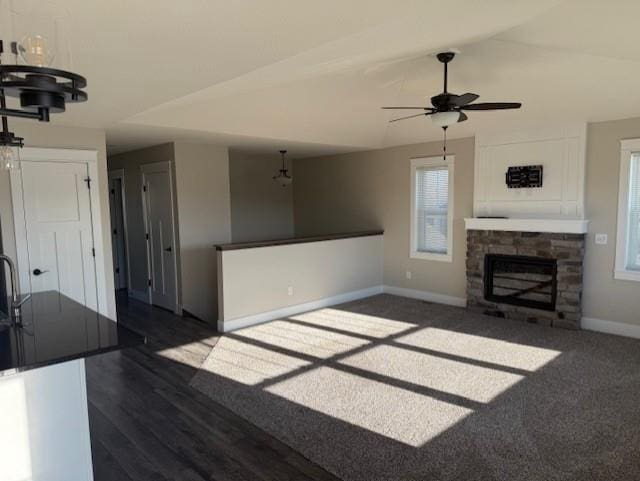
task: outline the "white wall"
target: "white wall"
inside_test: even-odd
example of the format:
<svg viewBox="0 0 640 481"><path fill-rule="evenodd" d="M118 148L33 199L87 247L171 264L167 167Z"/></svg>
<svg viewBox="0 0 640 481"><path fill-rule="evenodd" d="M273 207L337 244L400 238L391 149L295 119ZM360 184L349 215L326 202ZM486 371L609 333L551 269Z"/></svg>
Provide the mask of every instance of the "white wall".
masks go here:
<svg viewBox="0 0 640 481"><path fill-rule="evenodd" d="M383 235L372 236L223 251L219 251L220 267L222 272L220 317L219 328L228 329L223 326L231 321L320 300L381 286L383 282ZM294 291L289 295L290 286Z"/></svg>
<svg viewBox="0 0 640 481"><path fill-rule="evenodd" d="M563 127L512 133L476 136L474 198L474 216L503 216L515 218L564 218L579 219L584 218L584 192L586 151L586 124L579 124ZM543 186L539 188L523 189L511 189L506 186L505 175L509 166L543 165Z"/></svg>
<svg viewBox="0 0 640 481"><path fill-rule="evenodd" d="M19 121L11 120L12 130L18 135L25 138L25 146L34 147L76 149L87 149L97 151L97 179L93 179L93 186L98 189L99 209L96 221L101 223L102 228L100 237L94 240L97 253L97 262L103 261L96 267L99 274L98 284L102 291L100 296L106 298L106 306L100 308L101 312L115 320L116 316L113 275L111 266L112 258L109 206L109 199L105 134L104 130L74 127L66 127L29 121ZM0 170L0 218L5 252L15 260L16 257L13 216L11 200L11 193L8 172Z"/></svg>
<svg viewBox="0 0 640 481"><path fill-rule="evenodd" d="M229 181L229 158L227 148L210 145L176 142L174 146L175 152L176 186L181 270L182 308L197 317L208 322L215 322L217 318L217 273L215 244L231 242L230 186Z"/></svg>

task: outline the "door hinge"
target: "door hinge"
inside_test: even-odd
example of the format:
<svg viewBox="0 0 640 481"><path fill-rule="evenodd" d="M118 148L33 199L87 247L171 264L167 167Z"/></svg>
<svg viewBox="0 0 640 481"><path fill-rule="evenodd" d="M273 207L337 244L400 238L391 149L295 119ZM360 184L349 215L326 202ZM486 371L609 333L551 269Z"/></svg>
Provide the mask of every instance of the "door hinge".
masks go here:
<svg viewBox="0 0 640 481"><path fill-rule="evenodd" d="M146 192L147 192L147 186L145 185L143 185L143 191Z"/></svg>
<svg viewBox="0 0 640 481"><path fill-rule="evenodd" d="M152 284L152 280L150 278L148 281L148 286L150 286L151 288Z"/></svg>
<svg viewBox="0 0 640 481"><path fill-rule="evenodd" d="M87 187L89 190L91 187L91 181L92 181L90 177L86 177L84 180L85 183L86 181Z"/></svg>
<svg viewBox="0 0 640 481"><path fill-rule="evenodd" d="M149 240L149 235L147 232L145 235L146 240Z"/></svg>
<svg viewBox="0 0 640 481"><path fill-rule="evenodd" d="M92 256L95 257L96 255L95 248L93 248L91 249L92 253Z"/></svg>

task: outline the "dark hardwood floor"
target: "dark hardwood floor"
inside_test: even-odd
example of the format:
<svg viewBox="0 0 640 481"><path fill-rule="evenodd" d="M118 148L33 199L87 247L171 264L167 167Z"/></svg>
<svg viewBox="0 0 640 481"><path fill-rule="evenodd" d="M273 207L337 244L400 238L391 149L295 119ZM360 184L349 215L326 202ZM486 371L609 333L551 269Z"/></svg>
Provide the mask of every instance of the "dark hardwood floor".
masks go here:
<svg viewBox="0 0 640 481"><path fill-rule="evenodd" d="M248 480L336 480L336 478L285 445L189 386L190 379L218 339L215 330L201 322L176 316L166 311L118 295L118 314L120 322L148 337L147 346L89 358L86 363L89 411L95 481L193 481L216 480L225 481Z"/></svg>

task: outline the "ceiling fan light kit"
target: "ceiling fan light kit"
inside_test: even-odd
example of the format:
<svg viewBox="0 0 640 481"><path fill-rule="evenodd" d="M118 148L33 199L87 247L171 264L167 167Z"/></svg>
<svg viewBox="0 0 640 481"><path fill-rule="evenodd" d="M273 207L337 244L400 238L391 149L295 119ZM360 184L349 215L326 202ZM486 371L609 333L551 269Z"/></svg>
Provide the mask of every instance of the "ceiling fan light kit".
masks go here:
<svg viewBox="0 0 640 481"><path fill-rule="evenodd" d="M48 123L52 114L64 112L68 103L84 102L88 98L85 89L87 82L85 78L75 73L52 67L54 61L62 65L68 53L63 47L64 32L61 27L62 12L42 0L22 0L15 2L8 0L0 0L0 31L3 37L0 41L0 116L2 120L2 130L0 134L0 157L5 168L15 167L15 163L8 159L16 157L17 149L23 147L23 139L9 131L8 117L32 119ZM10 107L8 103L11 98L14 105Z"/></svg>
<svg viewBox="0 0 640 481"><path fill-rule="evenodd" d="M473 93L467 93L459 95L448 92L448 65L454 58L457 52L451 51L438 53L436 57L444 66L444 83L443 92L430 98L432 107L382 107L383 109L396 110L422 110L422 112L417 114L402 117L390 120L391 123L403 120L425 116L430 116L434 124L444 129L444 146L443 151L446 158L446 129L450 126L456 123L466 121L468 118L464 111L469 111L474 110L478 111L516 109L521 108L521 103L515 102L498 102L472 103L480 97Z"/></svg>
<svg viewBox="0 0 640 481"><path fill-rule="evenodd" d="M439 127L447 127L456 123L460 121L461 112L457 111L448 111L444 112L437 112L430 116L433 123Z"/></svg>

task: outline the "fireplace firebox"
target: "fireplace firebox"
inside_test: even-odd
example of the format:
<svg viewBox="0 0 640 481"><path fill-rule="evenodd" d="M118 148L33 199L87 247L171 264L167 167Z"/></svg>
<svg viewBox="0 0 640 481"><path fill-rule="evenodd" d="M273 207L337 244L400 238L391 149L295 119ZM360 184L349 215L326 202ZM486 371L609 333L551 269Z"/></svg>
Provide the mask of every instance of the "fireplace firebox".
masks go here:
<svg viewBox="0 0 640 481"><path fill-rule="evenodd" d="M556 310L557 286L557 259L513 255L487 254L485 258L484 275L484 296L486 300L500 303L551 311Z"/></svg>

